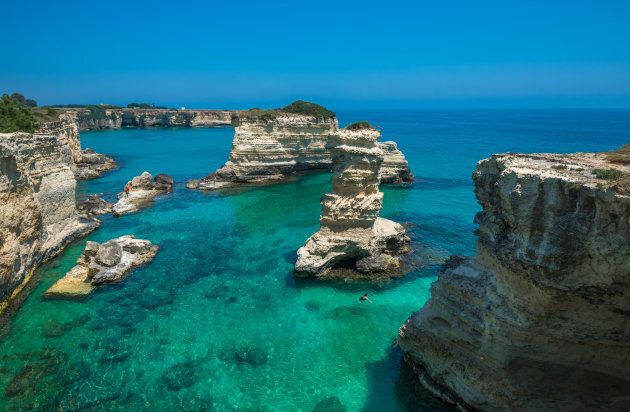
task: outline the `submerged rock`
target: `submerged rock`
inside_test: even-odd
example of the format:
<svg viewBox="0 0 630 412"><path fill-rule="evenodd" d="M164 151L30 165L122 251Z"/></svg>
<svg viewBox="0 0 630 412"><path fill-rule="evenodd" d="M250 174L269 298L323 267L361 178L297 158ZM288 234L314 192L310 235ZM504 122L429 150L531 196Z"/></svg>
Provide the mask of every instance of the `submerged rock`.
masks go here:
<svg viewBox="0 0 630 412"><path fill-rule="evenodd" d="M113 207L113 216L119 216L136 212L141 208L146 207L158 195L172 191L173 181L172 177L164 174L158 174L154 180L152 175L145 171L139 176L134 177L127 185L129 192L122 192L118 194L118 202Z"/></svg>
<svg viewBox="0 0 630 412"><path fill-rule="evenodd" d="M61 299L80 299L90 294L96 286L121 280L132 270L151 261L159 248L148 241L134 238L131 234L114 239L102 244L88 241L84 251L77 261L77 265L72 268L64 277L59 280L44 293L44 298Z"/></svg>
<svg viewBox="0 0 630 412"><path fill-rule="evenodd" d="M309 238L304 246L298 250L295 272L298 276L361 278L373 278L377 276L395 276L401 274L402 266L400 255L408 252L410 242L401 224L378 217L382 205L383 193L378 190L380 166L383 160L383 152L375 144L381 133L371 128L359 130L340 130L331 147L333 155L333 171L332 186L333 192L323 196L321 202L323 211L320 219L321 227L319 231Z"/></svg>
<svg viewBox="0 0 630 412"><path fill-rule="evenodd" d="M473 176L477 198L483 209L475 218L479 224L477 252L473 258L453 258L446 262L431 289L432 297L421 310L413 314L401 328L398 342L422 384L447 401L465 408L488 410L627 410L630 405L630 213L630 196L615 191L615 184L600 177L630 175L630 166L609 163L604 154L584 154L570 155L497 155L480 162ZM605 174L596 170L618 170Z"/></svg>

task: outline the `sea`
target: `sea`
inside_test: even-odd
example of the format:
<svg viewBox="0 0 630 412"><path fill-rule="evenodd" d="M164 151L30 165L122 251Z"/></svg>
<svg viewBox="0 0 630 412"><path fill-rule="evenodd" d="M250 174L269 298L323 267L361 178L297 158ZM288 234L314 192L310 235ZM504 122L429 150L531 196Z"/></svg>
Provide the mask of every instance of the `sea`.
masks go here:
<svg viewBox="0 0 630 412"><path fill-rule="evenodd" d="M101 227L37 270L36 286L10 320L0 328L0 410L136 411L436 411L449 409L420 387L395 344L400 326L428 300L441 263L451 255L471 255L475 253L477 204L471 177L478 161L498 152L579 152L612 150L630 141L630 110L338 110L341 125L366 119L382 131L382 141L395 140L406 156L416 180L411 186L382 186L384 205L381 215L406 225L412 239L411 272L402 278L376 284L297 280L292 273L297 249L319 228L320 197L330 190L330 173L305 174L285 183L208 193L185 189L186 179L204 177L228 160L234 128L152 128L81 132L82 146L113 156L120 168L100 178L78 183L78 199L95 192L112 202L128 180L144 171L171 174L176 182L173 193L158 197L148 209L119 218L103 216ZM161 246L153 262L135 271L124 282L99 288L88 300L79 302L43 300L41 294L73 266L88 240L102 242L128 233ZM369 292L370 302L358 301L363 294Z"/></svg>

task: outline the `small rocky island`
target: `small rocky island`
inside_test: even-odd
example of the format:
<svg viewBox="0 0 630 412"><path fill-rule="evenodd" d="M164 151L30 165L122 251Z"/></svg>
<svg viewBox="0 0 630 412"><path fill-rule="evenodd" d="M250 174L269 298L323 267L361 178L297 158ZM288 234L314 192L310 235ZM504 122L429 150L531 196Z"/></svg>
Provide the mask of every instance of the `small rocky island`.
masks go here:
<svg viewBox="0 0 630 412"><path fill-rule="evenodd" d="M114 239L102 244L96 242L88 241L83 253L79 258L76 265L63 277L47 290L43 296L50 299L81 299L87 297L97 286L122 280L132 270L151 261L156 254L159 248L147 240L137 239L130 235Z"/></svg>
<svg viewBox="0 0 630 412"><path fill-rule="evenodd" d="M630 219L630 153L595 154L582 153L573 155L497 155L480 162L473 176L477 198L483 209L475 218L479 224L477 252L473 258L453 257L444 265L431 289L432 297L421 310L413 314L401 329L398 342L422 383L437 395L462 409L499 410L627 410L630 404Z"/></svg>
<svg viewBox="0 0 630 412"><path fill-rule="evenodd" d="M331 150L333 157L332 193L322 196L322 214L320 219L321 229L309 238L304 246L298 250L295 271L296 276L311 276L319 278L363 278L388 277L401 275L402 264L400 256L410 251L410 241L401 225L390 220L380 218L379 213L382 206L383 193L379 191L379 171L383 162L383 152L376 144L381 134L366 124L355 128L351 125L345 129L339 130L331 140Z"/></svg>
<svg viewBox="0 0 630 412"><path fill-rule="evenodd" d="M294 173L321 170L330 170L332 163L332 154L329 149L331 140L339 132L338 123L335 113L317 104L301 101L297 101L281 109L269 110L254 109L235 113L233 119L235 134L229 159L220 169L204 178L191 180L187 183L187 187L192 189L213 190L247 184L258 184L278 182L285 180ZM394 142L377 143L383 150L385 159L383 163L382 178L384 183L396 183L411 182L413 178L406 160Z"/></svg>
<svg viewBox="0 0 630 412"><path fill-rule="evenodd" d="M159 174L154 178L150 173L145 171L139 176L137 176L127 183L124 191L118 194L118 201L113 206L113 215L118 216L133 213L149 205L156 196L167 193L172 191L173 179L171 176L164 174Z"/></svg>

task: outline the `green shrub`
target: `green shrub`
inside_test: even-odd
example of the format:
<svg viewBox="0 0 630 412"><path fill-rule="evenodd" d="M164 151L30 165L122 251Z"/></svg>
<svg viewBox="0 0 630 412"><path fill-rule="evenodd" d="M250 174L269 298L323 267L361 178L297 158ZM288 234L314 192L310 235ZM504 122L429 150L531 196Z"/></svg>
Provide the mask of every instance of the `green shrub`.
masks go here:
<svg viewBox="0 0 630 412"><path fill-rule="evenodd" d="M91 105L84 108L88 110L88 112L80 112L77 117L81 120L104 120L109 118L106 111L108 109L103 105Z"/></svg>
<svg viewBox="0 0 630 412"><path fill-rule="evenodd" d="M331 111L320 105L314 103L308 102L302 100L298 100L279 110L284 112L308 115L323 119L329 119L335 117L335 113Z"/></svg>
<svg viewBox="0 0 630 412"><path fill-rule="evenodd" d="M614 151L608 152L607 156L606 156L609 161L614 163L625 164L630 164L630 144L627 144Z"/></svg>
<svg viewBox="0 0 630 412"><path fill-rule="evenodd" d="M593 172L598 179L609 180L617 180L623 177L624 176L623 172L620 171L616 169L594 169Z"/></svg>
<svg viewBox="0 0 630 412"><path fill-rule="evenodd" d="M350 130L361 130L374 129L374 128L369 122L365 121L358 121L360 122L356 122L352 123L345 127L345 129Z"/></svg>
<svg viewBox="0 0 630 412"><path fill-rule="evenodd" d="M30 106L26 106L22 105L12 97L4 93L0 99L0 132L6 133L19 131L24 132L33 132L36 126L36 122L31 111Z"/></svg>
<svg viewBox="0 0 630 412"><path fill-rule="evenodd" d="M567 166L562 164L558 164L560 165L552 165L551 168L557 170L563 170L567 169Z"/></svg>

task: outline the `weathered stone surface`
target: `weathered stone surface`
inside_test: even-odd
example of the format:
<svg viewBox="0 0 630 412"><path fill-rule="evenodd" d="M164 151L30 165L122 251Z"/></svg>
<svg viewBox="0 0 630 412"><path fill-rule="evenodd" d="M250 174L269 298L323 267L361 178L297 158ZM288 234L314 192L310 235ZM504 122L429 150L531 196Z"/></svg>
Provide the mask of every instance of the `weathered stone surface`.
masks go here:
<svg viewBox="0 0 630 412"><path fill-rule="evenodd" d="M11 296L27 282L29 273L41 263L59 253L69 243L98 227L98 221L91 219L81 219L77 211L75 201L76 182L72 168L72 151L67 141L54 134L42 131L33 134L23 133L0 134L0 313L9 301Z"/></svg>
<svg viewBox="0 0 630 412"><path fill-rule="evenodd" d="M80 299L86 297L99 285L120 281L132 270L151 261L157 252L159 248L147 240L137 239L130 235L114 239L102 244L94 242L87 242L85 250L78 260L76 265L62 278L60 279L44 293L44 298L57 299Z"/></svg>
<svg viewBox="0 0 630 412"><path fill-rule="evenodd" d="M62 145L64 157L75 174L76 179L82 180L95 178L113 169L117 166L114 160L107 156L97 153L90 149L81 150L81 146L78 123L76 112L72 111L60 113L58 121L43 123L37 133L55 135Z"/></svg>
<svg viewBox="0 0 630 412"><path fill-rule="evenodd" d="M332 154L329 148L333 137L339 132L337 118L324 118L292 113L284 113L271 116L251 117L237 114L234 118L235 134L229 160L220 169L204 178L188 180L186 187L195 189L213 190L245 184L257 184L279 182L297 172L320 170L329 170L332 165ZM410 182L413 178L403 154L397 148L394 142L376 143L383 147L385 156L383 178L386 183Z"/></svg>
<svg viewBox="0 0 630 412"><path fill-rule="evenodd" d="M453 258L445 264L432 288L432 297L419 312L414 313L401 329L398 341L423 384L443 398L461 406L489 410L628 410L630 402L630 197L616 192L613 184L596 178L592 170L614 168L629 174L630 166L610 164L602 154L548 155L526 155L508 154L494 156L479 163L474 178L477 198L483 209L476 218L480 226L476 257L470 258Z"/></svg>
<svg viewBox="0 0 630 412"><path fill-rule="evenodd" d="M382 184L397 184L413 182L413 176L411 172L407 161L403 153L398 148L396 143L392 141L377 142L378 147L384 152L384 160L381 166L379 178Z"/></svg>
<svg viewBox="0 0 630 412"><path fill-rule="evenodd" d="M108 202L103 199L98 195L94 194L95 195L90 195L84 200L77 203L77 208L80 214L87 217L112 213L112 204Z"/></svg>
<svg viewBox="0 0 630 412"><path fill-rule="evenodd" d="M182 110L160 109L107 109L99 116L93 116L88 109L73 109L68 111L77 114L77 122L80 130L111 129L117 129L125 127L144 127L159 126L168 127L172 126L199 127L230 126L233 112L225 110Z"/></svg>
<svg viewBox="0 0 630 412"><path fill-rule="evenodd" d="M364 277L368 278L401 275L402 263L399 256L409 251L409 240L400 224L378 217L382 205L383 193L378 191L380 166L383 161L383 151L375 144L381 133L373 129L353 131L342 129L331 140L331 150L333 157L332 193L322 196L322 214L320 220L321 228L299 249L295 270L297 276L332 277Z"/></svg>
<svg viewBox="0 0 630 412"><path fill-rule="evenodd" d="M173 180L170 176L163 174L158 175L155 180L152 175L145 171L139 176L134 177L131 181L126 184L130 187L129 193L122 192L118 194L118 202L113 207L113 216L119 216L136 212L140 209L149 205L154 198L158 195L170 192L172 190Z"/></svg>

